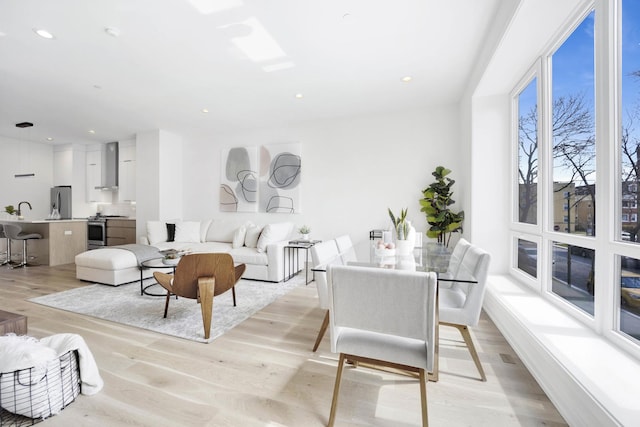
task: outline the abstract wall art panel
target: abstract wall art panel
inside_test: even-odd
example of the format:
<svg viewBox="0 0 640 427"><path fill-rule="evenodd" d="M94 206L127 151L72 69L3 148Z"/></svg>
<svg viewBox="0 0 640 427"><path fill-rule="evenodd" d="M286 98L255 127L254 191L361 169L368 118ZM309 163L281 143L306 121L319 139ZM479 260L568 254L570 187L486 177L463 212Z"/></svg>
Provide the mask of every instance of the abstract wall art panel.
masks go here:
<svg viewBox="0 0 640 427"><path fill-rule="evenodd" d="M301 213L300 197L301 169L301 143L284 143L282 144L264 145L260 147L260 165L259 208L260 212L275 213Z"/></svg>
<svg viewBox="0 0 640 427"><path fill-rule="evenodd" d="M221 154L222 164L221 170L222 172L220 190L220 211L227 212L257 212L258 208L258 166L257 147L234 147L236 148L224 149Z"/></svg>

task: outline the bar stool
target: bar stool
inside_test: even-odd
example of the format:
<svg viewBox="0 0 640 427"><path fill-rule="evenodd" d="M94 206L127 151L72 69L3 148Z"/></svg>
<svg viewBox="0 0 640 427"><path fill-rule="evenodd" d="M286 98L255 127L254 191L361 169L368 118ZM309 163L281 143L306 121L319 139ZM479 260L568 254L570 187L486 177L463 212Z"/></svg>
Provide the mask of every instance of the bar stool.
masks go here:
<svg viewBox="0 0 640 427"><path fill-rule="evenodd" d="M0 266L8 264L12 263L11 262L12 255L11 254L11 245L9 237L8 237L4 231L4 227L3 224L0 224L0 239L5 238L6 240L7 247L6 252L3 253L7 255L6 256L5 260L0 263Z"/></svg>
<svg viewBox="0 0 640 427"><path fill-rule="evenodd" d="M12 224L4 224L4 232L7 237L12 240L22 240L23 244L22 260L21 263L11 266L11 268L16 268L28 266L27 259L28 261L27 250L27 240L37 239L41 239L42 237L39 233L21 234L22 229L20 226Z"/></svg>

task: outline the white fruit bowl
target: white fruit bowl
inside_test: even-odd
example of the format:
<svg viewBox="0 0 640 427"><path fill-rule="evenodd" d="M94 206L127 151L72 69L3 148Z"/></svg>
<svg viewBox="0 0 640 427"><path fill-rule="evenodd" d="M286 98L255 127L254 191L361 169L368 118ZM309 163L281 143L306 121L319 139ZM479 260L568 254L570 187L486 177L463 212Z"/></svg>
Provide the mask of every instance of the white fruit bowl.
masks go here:
<svg viewBox="0 0 640 427"><path fill-rule="evenodd" d="M396 255L396 250L395 248L391 249L383 248L376 248L375 251L375 255L379 257L391 257Z"/></svg>

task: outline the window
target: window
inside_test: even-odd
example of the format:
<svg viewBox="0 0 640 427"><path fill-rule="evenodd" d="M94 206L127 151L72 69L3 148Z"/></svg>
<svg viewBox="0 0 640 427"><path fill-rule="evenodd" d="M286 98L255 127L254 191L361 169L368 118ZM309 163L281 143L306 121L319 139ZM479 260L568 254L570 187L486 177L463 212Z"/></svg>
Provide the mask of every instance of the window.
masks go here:
<svg viewBox="0 0 640 427"><path fill-rule="evenodd" d="M569 245L558 242L553 242L552 281L552 292L590 315L594 315L594 250L577 246Z"/></svg>
<svg viewBox="0 0 640 427"><path fill-rule="evenodd" d="M518 221L522 223L537 224L537 207L538 151L538 122L537 99L537 79L535 78L517 95L518 123L518 197L519 201L518 212Z"/></svg>
<svg viewBox="0 0 640 427"><path fill-rule="evenodd" d="M604 19L596 28L597 13L585 10L561 40L551 40L551 49L541 57L541 70L537 75L538 92L549 95L539 97L536 107L539 111L535 125L541 130L536 140L536 167L545 172L537 175L539 204L538 227L525 227L521 218L512 223L514 248L519 255L512 262L512 271L519 280L537 289L594 330L640 357L640 216L638 210L640 175L640 0L619 0L611 1L595 1L598 10L606 8L608 16L617 16L617 20ZM519 128L517 145L522 153L524 115L521 110L511 126ZM523 90L512 101L522 109ZM517 160L521 179L524 162L521 154ZM596 62L599 69L615 71L596 75ZM604 226L596 231L597 218ZM596 91L607 96L596 98ZM620 46L613 47L619 36ZM522 208L522 192L518 200ZM617 191L602 191L611 188Z"/></svg>
<svg viewBox="0 0 640 427"><path fill-rule="evenodd" d="M562 199L554 196L554 204L563 206L568 214L567 219L577 216L580 222L569 223L566 219L566 232L584 234L588 228L595 234L594 212L596 185L595 141L594 64L594 12L591 12L553 54L551 60L551 82L552 96L551 119L553 170L553 191L562 195ZM584 211L582 215L576 215L579 210Z"/></svg>
<svg viewBox="0 0 640 427"><path fill-rule="evenodd" d="M624 333L640 341L640 322L637 321L640 317L640 260L628 257L620 257L621 268L620 281L619 324L619 330Z"/></svg>
<svg viewBox="0 0 640 427"><path fill-rule="evenodd" d="M637 1L625 0L622 3L622 42L621 99L622 109L620 113L621 121L620 127L621 143L621 194L620 201L623 215L622 222L627 223L622 231L637 233L640 228L637 215L638 195L638 173L640 166L640 45L640 6Z"/></svg>
<svg viewBox="0 0 640 427"><path fill-rule="evenodd" d="M537 277L537 273L538 267L537 268L538 251L536 243L521 239L518 239L518 245L517 268L522 271L535 278Z"/></svg>

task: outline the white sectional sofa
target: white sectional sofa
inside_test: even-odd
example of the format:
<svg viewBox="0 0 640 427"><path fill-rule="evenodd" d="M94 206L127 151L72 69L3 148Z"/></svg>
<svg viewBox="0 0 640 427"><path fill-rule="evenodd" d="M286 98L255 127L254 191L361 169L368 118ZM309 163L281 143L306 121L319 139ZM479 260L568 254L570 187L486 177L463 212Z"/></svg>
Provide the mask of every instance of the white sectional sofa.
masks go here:
<svg viewBox="0 0 640 427"><path fill-rule="evenodd" d="M274 282L282 281L289 270L289 259L285 259L284 247L292 236L294 225L289 222L274 223L258 226L249 222L230 219L215 219L203 221L147 221L147 235L139 239L140 243L147 244L162 250L173 249L195 253L216 252L230 253L236 262L246 264L246 270L242 278ZM76 256L76 277L82 280L107 284L115 286L140 279L137 256L131 251L114 247L86 251ZM148 278L152 273L149 269L142 273Z"/></svg>

